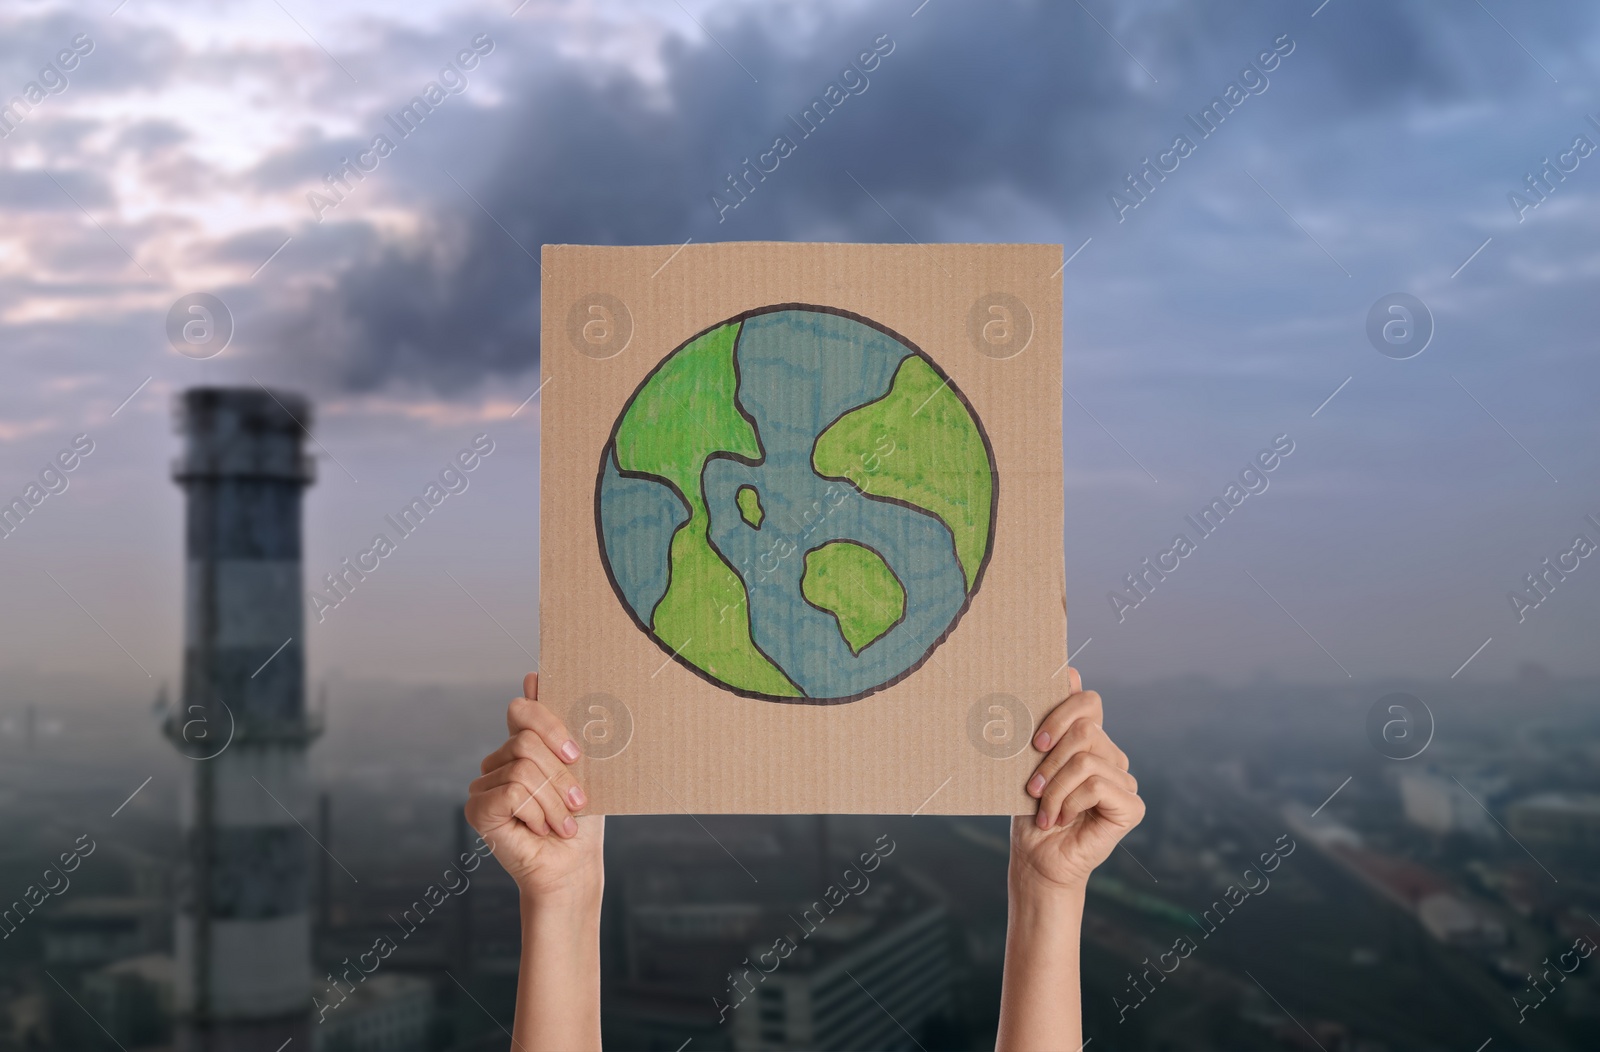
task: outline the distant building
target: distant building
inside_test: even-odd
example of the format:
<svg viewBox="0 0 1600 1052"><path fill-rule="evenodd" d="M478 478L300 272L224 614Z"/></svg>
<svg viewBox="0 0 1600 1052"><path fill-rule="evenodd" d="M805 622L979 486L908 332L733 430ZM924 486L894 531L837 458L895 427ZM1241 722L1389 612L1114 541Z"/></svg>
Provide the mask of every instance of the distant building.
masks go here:
<svg viewBox="0 0 1600 1052"><path fill-rule="evenodd" d="M1403 909L1413 912L1419 910L1422 902L1433 896L1450 893L1453 889L1445 878L1422 865L1407 859L1358 848L1336 847L1328 852L1329 856L1378 893Z"/></svg>
<svg viewBox="0 0 1600 1052"><path fill-rule="evenodd" d="M1574 854L1600 855L1600 795L1551 792L1531 796L1512 803L1506 810L1507 825L1512 835L1530 846L1539 845Z"/></svg>
<svg viewBox="0 0 1600 1052"><path fill-rule="evenodd" d="M1361 850L1364 842L1360 834L1350 827L1325 814L1317 816L1301 803L1292 801L1281 809L1281 813L1295 835L1304 837L1322 850L1330 852ZM1217 860L1208 867L1215 873L1227 874L1218 887L1225 887L1232 879L1231 874ZM1198 853L1203 864L1208 853L1213 860L1218 857L1207 849Z"/></svg>
<svg viewBox="0 0 1600 1052"><path fill-rule="evenodd" d="M152 953L121 960L84 975L82 986L84 1007L120 1043L130 1046L147 1046L158 1043L167 1037L175 1010L175 960L170 954Z"/></svg>
<svg viewBox="0 0 1600 1052"><path fill-rule="evenodd" d="M320 729L305 707L305 639L301 565L301 508L303 492L313 479L313 463L305 451L311 408L302 397L260 388L192 388L181 395L178 419L186 440L172 474L185 493L185 637L181 710L168 715L166 735L187 759L180 820L185 846L174 931L180 1049L196 1052L270 1052L308 1045L312 947L309 854L315 850L299 815L310 815L307 748Z"/></svg>
<svg viewBox="0 0 1600 1052"><path fill-rule="evenodd" d="M1453 779L1427 773L1408 773L1399 778L1399 787L1405 816L1412 824L1438 834L1463 833L1474 836L1493 837L1496 831L1492 818L1472 795Z"/></svg>
<svg viewBox="0 0 1600 1052"><path fill-rule="evenodd" d="M59 908L42 919L44 959L47 965L90 967L148 952L163 942L169 921L165 903L158 899L107 897L86 897L61 903Z"/></svg>
<svg viewBox="0 0 1600 1052"><path fill-rule="evenodd" d="M1426 896L1418 903L1417 911L1420 924L1437 940L1448 945L1466 948L1490 948L1502 946L1506 941L1506 929L1502 922L1481 906L1449 893L1437 893Z"/></svg>
<svg viewBox="0 0 1600 1052"><path fill-rule="evenodd" d="M919 1047L918 1034L945 1009L950 990L951 965L947 917L942 907L932 907L881 924L866 916L856 930L820 928L806 948L816 951L795 965L786 960L760 983L751 998L733 1014L734 1048L742 1050L797 1050L827 1048L911 1049ZM856 918L841 918L833 923L842 925Z"/></svg>
<svg viewBox="0 0 1600 1052"><path fill-rule="evenodd" d="M10 996L0 1008L8 1022L7 1035L11 1043L9 1047L31 1049L48 1047L51 1037L49 1001L42 990L30 989Z"/></svg>
<svg viewBox="0 0 1600 1052"><path fill-rule="evenodd" d="M345 1000L321 1023L312 1025L312 1048L317 1052L392 1052L396 1050L418 1050L426 1048L428 1031L433 1018L434 987L427 979L408 974L379 974L359 983Z"/></svg>
<svg viewBox="0 0 1600 1052"><path fill-rule="evenodd" d="M915 1048L934 1017L954 1015L952 984L956 944L948 912L927 891L889 875L894 863L844 879L844 864L821 864L821 845L813 849L818 866L785 863L777 848L755 836L741 840L741 823L727 820L715 829L741 864L735 867L698 829L699 839L619 843L619 864L637 851L649 865L616 865L617 880L608 887L608 919L602 951L605 992L602 1023L607 1047L654 1050L708 1052L720 1049ZM809 848L801 836L816 829L797 827L796 844Z"/></svg>

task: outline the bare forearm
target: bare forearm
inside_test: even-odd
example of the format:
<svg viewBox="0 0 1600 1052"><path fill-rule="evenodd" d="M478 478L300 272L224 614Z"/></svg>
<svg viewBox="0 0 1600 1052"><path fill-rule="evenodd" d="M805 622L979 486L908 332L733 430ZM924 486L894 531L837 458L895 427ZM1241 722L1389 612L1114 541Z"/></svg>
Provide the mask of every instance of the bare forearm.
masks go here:
<svg viewBox="0 0 1600 1052"><path fill-rule="evenodd" d="M1010 883L1008 926L997 1052L1033 1052L1037 1050L1078 1050L1082 1044L1081 1024L1079 943L1084 904L1084 889L1042 884L1037 878L1012 872Z"/></svg>
<svg viewBox="0 0 1600 1052"><path fill-rule="evenodd" d="M522 901L522 949L513 1042L517 1052L545 1052L549 1050L599 1050L601 1046L599 932L601 889L597 886L590 891L565 897L535 900L525 896Z"/></svg>

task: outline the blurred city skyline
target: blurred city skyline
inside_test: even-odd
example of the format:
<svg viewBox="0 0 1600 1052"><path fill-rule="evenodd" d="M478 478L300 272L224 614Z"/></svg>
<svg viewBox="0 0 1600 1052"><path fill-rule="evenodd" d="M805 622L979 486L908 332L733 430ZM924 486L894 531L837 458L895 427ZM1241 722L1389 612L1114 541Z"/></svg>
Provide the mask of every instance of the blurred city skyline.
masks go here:
<svg viewBox="0 0 1600 1052"><path fill-rule="evenodd" d="M1600 1015L1595 962L1535 985L1551 958L1600 939L1600 795L1596 795L1600 512L1594 281L1600 273L1600 12L1586 5L1361 0L885 2L449 0L407 9L376 1L20 0L0 13L0 408L0 880L0 1048L169 1047L184 1026L181 916L236 919L225 895L190 911L197 845L222 836L221 864L312 939L279 958L329 974L416 914L385 970L325 1024L291 1011L315 1048L503 1048L517 978L517 889L493 864L419 908L470 840L460 806L480 758L504 738L504 706L538 658L541 391L564 380L539 366L542 244L656 244L667 268L682 245L727 240L1061 243L1068 647L1138 776L1149 814L1092 879L1083 933L1084 1033L1101 1043L1156 1048L1595 1047ZM629 1047L975 1047L993 1040L1005 933L1005 819L923 816L638 816L609 823L602 970L607 1041ZM248 573L211 603L188 570L175 405L184 390L247 388L233 403L284 425L258 388L305 396L317 479L303 501L303 585L308 594L386 531L396 548L336 604L306 603L304 634L249 691L297 718L291 765L236 794L246 811L195 823L214 771L256 774L249 734L213 767L161 736L202 676L183 677L185 603L196 631L294 620ZM718 1016L750 954L788 932L804 950L729 1019ZM792 932L864 847L896 846L821 930ZM285 502L274 516L233 517L241 551L296 531ZM1159 989L1132 980L1181 937L1199 946ZM66 846L93 843L69 888L44 867ZM238 835L247 811L283 850L275 867ZM399 539L390 520L433 485L436 507ZM641 330L628 351L660 357L672 347ZM219 976L270 959L221 953ZM271 982L244 977L227 988L269 997Z"/></svg>

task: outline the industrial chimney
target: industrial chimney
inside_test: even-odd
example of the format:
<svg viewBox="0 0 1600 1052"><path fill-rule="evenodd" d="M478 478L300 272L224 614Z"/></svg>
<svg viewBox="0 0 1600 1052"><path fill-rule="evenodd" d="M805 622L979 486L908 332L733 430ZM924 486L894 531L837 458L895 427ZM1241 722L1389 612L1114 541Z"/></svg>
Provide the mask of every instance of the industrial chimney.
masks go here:
<svg viewBox="0 0 1600 1052"><path fill-rule="evenodd" d="M314 474L303 447L310 410L303 397L261 388L194 388L183 393L177 412L186 443L172 475L186 493L185 647L181 706L166 722L167 735L189 760L181 821L187 849L176 923L181 1048L198 1052L273 1052L294 1038L292 1049L308 1048L312 974L309 862L316 845L296 820L309 815L311 803L306 768L306 749L318 731L306 714L301 563L301 499Z"/></svg>

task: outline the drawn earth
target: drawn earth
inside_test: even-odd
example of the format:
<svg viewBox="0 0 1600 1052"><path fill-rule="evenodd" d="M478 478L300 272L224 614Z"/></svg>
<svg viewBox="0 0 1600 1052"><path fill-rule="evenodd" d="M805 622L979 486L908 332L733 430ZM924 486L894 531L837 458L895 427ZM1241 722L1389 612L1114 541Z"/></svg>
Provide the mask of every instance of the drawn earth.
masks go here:
<svg viewBox="0 0 1600 1052"><path fill-rule="evenodd" d="M711 682L746 697L785 702L834 703L858 700L913 673L954 628L980 584L993 544L998 478L989 441L970 404L925 353L873 321L830 308L785 303L751 312L706 330L666 356L625 403L602 456L596 490L596 522L601 554L613 587L634 620L668 655Z"/></svg>

